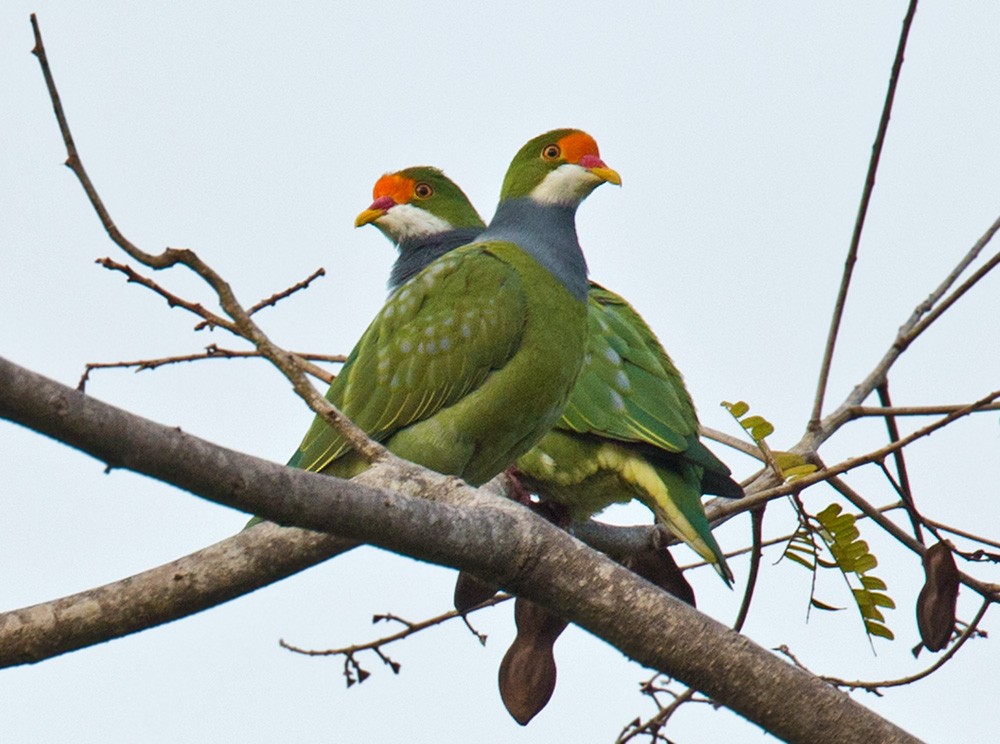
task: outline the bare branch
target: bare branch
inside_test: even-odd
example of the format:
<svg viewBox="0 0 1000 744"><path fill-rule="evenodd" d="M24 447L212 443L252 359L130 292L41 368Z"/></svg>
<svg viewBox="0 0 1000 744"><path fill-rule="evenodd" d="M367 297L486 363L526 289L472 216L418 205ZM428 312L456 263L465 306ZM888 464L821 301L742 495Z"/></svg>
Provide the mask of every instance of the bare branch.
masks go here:
<svg viewBox="0 0 1000 744"><path fill-rule="evenodd" d="M906 508L917 541L923 543L921 524L921 517L916 507L910 486L903 450L897 450L892 454L898 477L898 483L893 483ZM890 442L897 442L900 438L899 432L895 418L892 414L885 415L885 421ZM878 385L877 390L880 402L883 407L892 407L888 384L888 378Z"/></svg>
<svg viewBox="0 0 1000 744"><path fill-rule="evenodd" d="M938 415L951 413L961 409L966 404L951 404L953 405L903 406L893 406L889 407L881 406L854 406L846 410L850 419L874 416L917 416ZM1000 410L1000 403L992 403L978 408L974 413Z"/></svg>
<svg viewBox="0 0 1000 744"><path fill-rule="evenodd" d="M323 397L307 380L297 357L275 345L250 318L248 313L238 302L230 285L191 250L170 248L156 255L145 252L129 241L116 226L82 164L63 109L44 47L36 17L33 13L31 18L35 39L34 53L39 60L68 155L66 163L78 178L106 230L113 241L132 258L151 268L160 269L182 265L194 272L214 290L225 313L232 319L232 323L225 321L223 326L249 341L288 378L296 393L318 414L350 443L353 449L369 463L397 459L380 444L374 441Z"/></svg>
<svg viewBox="0 0 1000 744"><path fill-rule="evenodd" d="M769 652L677 600L510 500L476 491L458 481L405 463L377 464L351 482L288 468L219 447L174 429L146 421L0 359L0 415L76 447L115 467L126 467L210 499L281 523L335 533L348 540L361 540L426 561L461 567L542 605L604 639L640 663L670 674L781 737L790 740L815 740L819 732L838 730L843 739L912 742L914 738L817 679L779 660ZM9 643L2 643L0 654L11 654Z"/></svg>
<svg viewBox="0 0 1000 744"><path fill-rule="evenodd" d="M876 178L880 157L887 131L908 37L917 6L917 0L911 0L904 19L881 116L879 123L851 241L832 317L828 337L824 351L814 404L808 427L810 431L819 429L824 399L838 333L846 302L846 298L859 248L860 240Z"/></svg>
<svg viewBox="0 0 1000 744"><path fill-rule="evenodd" d="M799 446L803 450L814 451L849 419L857 408L886 377L892 366L910 344L935 320L960 297L979 281L1000 262L1000 252L994 256L950 295L948 299L920 321L926 301L919 306L908 321L901 327L893 344L871 371L851 392L838 408L824 418L819 427L809 429ZM999 217L977 242L974 252L979 250L988 243L1000 228Z"/></svg>
<svg viewBox="0 0 1000 744"><path fill-rule="evenodd" d="M874 681L849 681L826 675L820 675L820 678L835 686L852 690L862 689L877 695L882 696L880 689L907 685L924 678L935 672L951 659L970 637L976 634L978 626L992 602L986 599L981 605L974 619L947 652L931 666L917 673L899 679ZM788 658L800 669L812 673L794 654L788 647L784 645L774 649Z"/></svg>
<svg viewBox="0 0 1000 744"><path fill-rule="evenodd" d="M250 316L255 315L258 311L267 307L273 307L281 300L286 298L299 291L308 288L311 283L316 279L326 275L325 269L320 267L305 279L280 292L276 293L252 306L246 313ZM201 323L194 327L196 331L200 330L207 324Z"/></svg>
<svg viewBox="0 0 1000 744"><path fill-rule="evenodd" d="M973 534L967 531L962 530L925 517L924 522L933 528L943 531L986 545L1000 549L1000 542Z"/></svg>
<svg viewBox="0 0 1000 744"><path fill-rule="evenodd" d="M37 662L65 653L127 635L202 611L289 576L355 547L358 543L326 534L262 524L179 559L128 578L49 602L0 613L0 667Z"/></svg>
<svg viewBox="0 0 1000 744"><path fill-rule="evenodd" d="M172 293L153 280L140 274L128 265L119 263L108 257L95 260L103 268L125 274L129 283L136 283L158 294L165 299L171 308L179 307L203 318L203 322L198 324L195 329L219 327L223 328L236 335L241 335L235 324L208 310L198 303L188 301Z"/></svg>
<svg viewBox="0 0 1000 744"><path fill-rule="evenodd" d="M152 359L112 362L87 363L76 389L83 391L92 371L99 369L134 368L136 373L156 369L162 366L213 359L236 359L263 358L263 354L257 350L233 350L209 344L203 352ZM346 355L327 355L298 352L290 352L301 360L304 369L307 373L328 384L334 379L335 375L311 362L343 363L346 359Z"/></svg>
<svg viewBox="0 0 1000 744"><path fill-rule="evenodd" d="M312 650L299 647L289 643L282 639L278 641L280 646L292 652L309 656L323 656L340 655L351 656L364 650L375 650L408 637L429 628L457 618L461 619L465 616L456 610L452 610L418 622L410 622L391 614L374 616L373 622L393 620L404 624L404 629L396 633L381 637L375 640L334 649ZM498 594L466 612L471 613L497 605L512 599L512 595L506 594Z"/></svg>
<svg viewBox="0 0 1000 744"><path fill-rule="evenodd" d="M702 436L739 451L758 460L763 460L763 456L758 448L742 439L708 427L701 426L698 431Z"/></svg>

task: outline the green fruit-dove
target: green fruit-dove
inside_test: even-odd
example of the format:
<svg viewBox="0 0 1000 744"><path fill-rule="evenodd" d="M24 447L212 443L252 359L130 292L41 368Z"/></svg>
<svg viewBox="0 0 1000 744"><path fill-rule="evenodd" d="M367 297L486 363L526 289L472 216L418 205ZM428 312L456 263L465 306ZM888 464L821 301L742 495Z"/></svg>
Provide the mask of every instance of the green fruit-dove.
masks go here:
<svg viewBox="0 0 1000 744"><path fill-rule="evenodd" d="M638 499L653 511L657 519L714 566L728 584L733 577L710 530L700 498L703 493L740 497L742 490L730 477L730 470L699 441L696 411L679 372L641 316L624 299L593 282L589 283L587 348L583 368L560 421L532 450L518 459L516 465L521 482L533 491L568 508L572 519L586 519L612 503ZM373 205L358 216L356 225L373 224L400 249L389 280L391 289L483 228L483 222L462 190L440 171L429 167L415 167L384 176L375 184Z"/></svg>
<svg viewBox="0 0 1000 744"><path fill-rule="evenodd" d="M533 446L560 416L582 362L586 332L587 267L575 231L575 209L600 183L621 183L618 174L603 163L593 138L577 130L558 130L531 140L514 156L505 179L496 218L476 242L448 252L399 285L354 348L326 396L331 403L396 455L442 473L459 476L474 486L486 482ZM368 467L338 432L317 417L288 465L350 478Z"/></svg>

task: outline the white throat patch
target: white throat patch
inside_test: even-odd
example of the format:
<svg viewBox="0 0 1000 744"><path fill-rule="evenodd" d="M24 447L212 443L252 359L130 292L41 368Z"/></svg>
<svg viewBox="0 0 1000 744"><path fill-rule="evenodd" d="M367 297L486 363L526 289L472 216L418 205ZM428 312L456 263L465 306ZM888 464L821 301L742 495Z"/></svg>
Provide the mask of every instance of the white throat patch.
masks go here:
<svg viewBox="0 0 1000 744"><path fill-rule="evenodd" d="M537 185L530 193L530 197L539 203L562 206L577 206L583 198L587 196L602 179L579 165L568 163L564 163L546 175L542 182Z"/></svg>
<svg viewBox="0 0 1000 744"><path fill-rule="evenodd" d="M388 212L377 220L380 226L384 227L400 241L410 238L430 236L452 229L451 224L427 211L409 204L396 204Z"/></svg>

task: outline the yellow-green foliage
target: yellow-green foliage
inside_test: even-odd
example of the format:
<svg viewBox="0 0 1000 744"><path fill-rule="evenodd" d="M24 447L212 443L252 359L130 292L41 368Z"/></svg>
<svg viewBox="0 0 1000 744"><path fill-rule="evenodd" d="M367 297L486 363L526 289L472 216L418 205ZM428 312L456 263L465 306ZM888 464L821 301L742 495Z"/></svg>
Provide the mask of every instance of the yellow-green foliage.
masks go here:
<svg viewBox="0 0 1000 744"><path fill-rule="evenodd" d="M885 625L885 617L879 608L894 609L896 604L884 591L887 587L884 581L868 573L878 566L877 557L870 552L868 544L860 538L855 515L844 513L840 504L833 503L814 516L808 514L798 502L800 526L787 545L782 556L809 569L814 574L813 593L815 590L815 575L819 568L838 569L844 576L852 591L852 595L863 620L866 632L871 636L877 636L892 640L895 634ZM818 601L813 594L809 597L811 606L823 610L839 609ZM816 540L817 535L834 560L825 560L820 557L820 548Z"/></svg>
<svg viewBox="0 0 1000 744"><path fill-rule="evenodd" d="M868 573L879 565L867 543L861 539L854 515L844 513L840 504L831 504L814 516L807 513L798 499L793 499L801 524L786 546L783 557L801 565L813 573L813 585L810 597L810 606L829 611L840 609L819 601L815 596L815 578L819 568L838 569L847 581L869 637L877 636L892 640L895 634L885 625L885 619L880 608L895 609L895 602L884 592L887 588L884 581ZM784 482L789 482L815 471L817 467L794 453L771 450L765 439L774 432L774 426L760 415L747 416L749 405L742 401L734 403L722 403L746 431L764 454L764 459L773 469L777 469ZM820 557L818 536L832 560L825 560Z"/></svg>

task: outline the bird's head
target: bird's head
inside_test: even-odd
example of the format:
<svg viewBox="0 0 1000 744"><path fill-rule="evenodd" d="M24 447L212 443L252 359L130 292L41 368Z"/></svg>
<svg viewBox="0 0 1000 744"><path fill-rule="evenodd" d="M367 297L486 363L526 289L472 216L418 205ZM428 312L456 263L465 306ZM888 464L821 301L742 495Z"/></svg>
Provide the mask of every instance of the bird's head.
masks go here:
<svg viewBox="0 0 1000 744"><path fill-rule="evenodd" d="M409 238L427 237L459 228L483 228L484 224L465 193L439 169L427 166L418 166L383 175L374 185L372 204L356 217L355 227L372 223L390 240L397 243Z"/></svg>
<svg viewBox="0 0 1000 744"><path fill-rule="evenodd" d="M574 129L557 129L536 137L523 146L513 159L506 175L501 194L501 201L526 197L545 204L575 207L599 185L605 182L621 185L621 179L618 173L606 165L600 157L596 141L585 132Z"/></svg>

